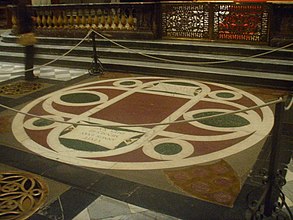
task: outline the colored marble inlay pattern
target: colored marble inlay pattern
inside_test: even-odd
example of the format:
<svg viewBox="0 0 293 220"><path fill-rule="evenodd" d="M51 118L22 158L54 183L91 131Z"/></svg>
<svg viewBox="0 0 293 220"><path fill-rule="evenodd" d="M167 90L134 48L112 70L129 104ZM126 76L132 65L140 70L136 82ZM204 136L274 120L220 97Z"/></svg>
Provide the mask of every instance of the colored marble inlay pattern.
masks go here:
<svg viewBox="0 0 293 220"><path fill-rule="evenodd" d="M229 164L222 160L221 161L208 165L194 166L184 169L177 170L173 171L165 171L165 173L175 186L188 193L200 199L230 207L232 207L237 196L240 191L240 181L235 172Z"/></svg>
<svg viewBox="0 0 293 220"><path fill-rule="evenodd" d="M105 169L132 170L139 170L162 169L191 166L220 160L239 153L263 142L273 126L273 114L269 106L241 113L226 115L227 116L194 121L194 118L222 113L228 113L249 107L263 104L263 101L249 93L230 86L214 83L189 80L158 77L131 77L133 78L113 79L85 83L62 89L35 100L24 107L21 111L44 117L42 119L17 113L12 124L12 130L17 140L30 150L45 157L61 161L66 163ZM156 123L151 125L147 123Z"/></svg>
<svg viewBox="0 0 293 220"><path fill-rule="evenodd" d="M209 119L205 119L199 120L199 122L208 125L218 127L239 127L249 125L249 121L242 117L237 115L224 115L226 116L217 117ZM208 116L214 116L223 112L203 112L205 113L200 113L193 115L193 117L194 119L203 117Z"/></svg>
<svg viewBox="0 0 293 220"><path fill-rule="evenodd" d="M32 174L26 173L11 172L9 173L0 173L0 219L17 219L19 220L26 219L32 215L44 204L47 197L48 192L48 188L45 182L44 182L36 176Z"/></svg>
<svg viewBox="0 0 293 220"><path fill-rule="evenodd" d="M13 83L12 83L1 86L0 87L0 96L15 98L33 93L40 90L45 88L49 86L49 84L36 82L24 81L18 81Z"/></svg>

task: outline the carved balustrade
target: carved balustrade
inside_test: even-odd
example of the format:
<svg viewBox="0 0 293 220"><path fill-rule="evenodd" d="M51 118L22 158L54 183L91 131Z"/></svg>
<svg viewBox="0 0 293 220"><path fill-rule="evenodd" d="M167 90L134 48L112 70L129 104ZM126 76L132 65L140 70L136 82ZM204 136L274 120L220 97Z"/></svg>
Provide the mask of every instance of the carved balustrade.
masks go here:
<svg viewBox="0 0 293 220"><path fill-rule="evenodd" d="M43 6L32 7L34 18L35 16L35 30L39 35L71 37L81 36L91 28L103 32L107 32L109 36L122 38L130 36L148 38L155 38L157 33L156 26L154 23L156 19L155 13L155 5L146 3L144 4L132 4L126 3L112 4L98 3L96 4L84 4L76 5L72 4ZM17 22L15 13L14 11L12 18L13 29L17 30ZM11 10L15 10L14 6Z"/></svg>
<svg viewBox="0 0 293 220"><path fill-rule="evenodd" d="M180 1L158 1L154 2L109 3L81 4L64 4L32 7L36 21L36 31L39 35L71 37L82 36L91 28L107 34L107 36L121 39L125 38L148 39L194 39L218 41L231 41L261 43L268 43L277 29L273 22L278 22L284 26L290 25L292 8L288 6L287 13L277 14L278 10L272 10L277 4L264 3L202 2ZM16 29L15 7L11 6L11 12L12 16L11 21L14 29ZM288 34L288 30L285 34L292 37L292 31Z"/></svg>

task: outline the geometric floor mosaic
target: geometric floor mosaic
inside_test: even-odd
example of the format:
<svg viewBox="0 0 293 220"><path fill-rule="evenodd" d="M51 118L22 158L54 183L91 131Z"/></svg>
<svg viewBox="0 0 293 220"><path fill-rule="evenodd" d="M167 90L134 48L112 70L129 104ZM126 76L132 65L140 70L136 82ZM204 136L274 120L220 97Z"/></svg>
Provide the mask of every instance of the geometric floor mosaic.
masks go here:
<svg viewBox="0 0 293 220"><path fill-rule="evenodd" d="M230 174L229 178L233 177L233 172L238 178L233 183L242 183L241 174L239 171L239 167L235 167L235 162L228 157L223 159L195 165L170 168L166 169L161 169L169 183L171 185L185 193L198 198L209 201L201 195L196 193L199 188L202 192L211 190L208 185L228 183L227 186L231 183L225 178L218 180L216 175L212 175L211 178L203 179L208 181L199 184L195 180L200 180L201 176L209 174L210 167L219 163L224 162L230 170L225 175ZM154 213L148 210L115 200L106 196L101 196L86 209L74 218L76 220L82 220L98 218L107 219L131 218L142 219L174 219L170 216L164 216L159 213ZM50 79L66 81L85 74L88 71L68 68L50 67L43 67L39 70L33 72L42 79ZM0 62L0 82L24 75L20 72L25 68L22 64L17 64ZM293 199L292 187L293 182L292 167L293 162L291 161L288 172L286 176L287 184L283 187L283 191L286 195L287 202L292 211ZM0 133L10 133L10 127L12 119L11 115L0 117ZM156 152L165 155L178 153L178 145L169 145L168 151L164 146L160 145L156 148ZM273 94L265 92L266 97L261 96L258 90L257 92L249 90L247 91L265 99ZM63 112L59 109L55 109L55 112L49 115L51 116L60 115L63 119ZM41 126L49 122L45 120L38 120L35 127ZM236 162L240 164L248 158L241 159L241 153L245 151L238 152L239 156ZM134 105L127 106L128 114L132 114L132 109ZM88 141L83 142L83 146L92 145ZM38 146L42 149L46 144L39 143ZM224 89L234 91L235 88L230 87ZM43 113L37 109L34 109L34 113ZM71 118L64 117L64 119L70 122ZM74 164L75 157L69 163ZM33 117L25 117L26 121ZM76 160L75 164L78 165L80 161ZM76 122L73 131L78 126ZM109 73L106 74L107 78L110 78ZM57 103L52 102L55 108ZM51 93L52 97L57 93ZM99 123L111 123L107 121ZM217 127L214 123L211 127ZM236 90L242 94L243 91ZM118 111L113 114L120 114ZM105 149L112 152L112 149ZM264 89L260 87L260 92ZM172 102L170 102L169 106L172 106ZM26 143L23 139L21 143ZM124 157L125 161L129 158ZM65 145L70 148L71 145ZM210 202L216 203L216 200ZM46 105L42 106L46 109ZM186 184L189 180L190 184ZM211 192L208 196L212 196ZM56 156L59 156L57 151ZM143 173L143 170L138 171ZM69 88L74 90L76 88ZM246 126L239 126L243 128ZM25 128L26 131L30 129ZM226 195L226 202L228 197ZM149 108L152 109L153 105ZM66 89L61 91L67 91ZM82 153L85 149L82 149ZM158 180L154 178L156 182ZM68 102L68 97L66 102ZM72 139L67 139L71 141ZM73 149L79 151L78 149ZM215 167L220 168L220 166Z"/></svg>
<svg viewBox="0 0 293 220"><path fill-rule="evenodd" d="M196 118L234 111L257 105L264 104L261 100L254 96L241 90L224 85L187 80L151 77L142 77L138 78L127 78L87 83L59 90L31 102L20 111L44 117L41 118L17 114L12 124L15 137L27 148L48 158L58 158L63 162L91 167L124 170L149 170L182 167L216 161L243 151L263 141L270 131L273 124L273 114L269 107L249 111L245 113L232 114L214 118L192 121Z"/></svg>
<svg viewBox="0 0 293 220"><path fill-rule="evenodd" d="M159 77L133 77L128 78L104 80L80 84L59 90L32 101L20 111L30 115L16 114L12 124L12 129L15 137L26 148L45 157L67 163L87 167L112 170L163 170L166 182L188 195L212 202L231 207L240 190L243 177L252 166L257 155L247 153L250 149L261 148L273 125L273 113L269 107L265 107L235 114L227 114L235 111L263 104L263 101L249 93L230 86L215 83L190 80ZM211 178L207 182L199 181L199 172L194 172L200 166L205 166ZM185 180L180 175L185 172L189 175ZM242 156L245 163L237 163ZM220 117L211 117L217 114L224 114ZM254 159L246 160L247 156ZM206 189L206 194L201 193ZM223 177L219 179L221 172Z"/></svg>

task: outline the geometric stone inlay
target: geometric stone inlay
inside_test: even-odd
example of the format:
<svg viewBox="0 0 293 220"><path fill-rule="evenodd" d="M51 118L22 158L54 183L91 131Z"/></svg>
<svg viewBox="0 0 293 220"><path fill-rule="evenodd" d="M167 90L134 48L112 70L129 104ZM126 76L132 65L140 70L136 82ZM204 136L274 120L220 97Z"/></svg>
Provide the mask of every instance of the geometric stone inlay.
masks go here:
<svg viewBox="0 0 293 220"><path fill-rule="evenodd" d="M163 143L158 145L154 148L156 152L157 152L164 155L171 155L179 153L182 149L182 148L179 144L171 143Z"/></svg>
<svg viewBox="0 0 293 220"><path fill-rule="evenodd" d="M201 123L212 126L219 127L236 127L245 126L250 124L250 122L244 118L238 115L235 115L231 114L233 115L224 115L220 117L214 117L214 118L198 120ZM196 119L197 118L215 115L222 113L224 112L205 112L203 113L199 113L192 116Z"/></svg>
<svg viewBox="0 0 293 220"><path fill-rule="evenodd" d="M61 96L61 100L65 102L78 103L86 103L90 102L99 101L100 99L100 97L93 94L77 93L73 94L69 94Z"/></svg>
<svg viewBox="0 0 293 220"><path fill-rule="evenodd" d="M16 139L26 148L45 157L67 163L94 168L124 170L147 170L177 168L215 162L230 157L241 157L241 153L251 148L262 146L273 126L274 116L272 110L268 106L244 112L195 121L194 117L205 116L242 110L249 107L265 104L259 98L245 91L228 85L184 79L179 79L163 77L131 77L127 78L100 80L76 85L61 89L34 100L26 105L21 111L26 113L44 117L44 119L18 113L12 121L12 130ZM59 120L53 123L45 119Z"/></svg>
<svg viewBox="0 0 293 220"><path fill-rule="evenodd" d="M240 180L235 172L228 163L222 160L215 163L207 165L195 166L189 167L184 169L169 171L164 171L168 178L172 181L175 186L197 198L214 203L230 207L232 207L235 201L240 190Z"/></svg>
<svg viewBox="0 0 293 220"><path fill-rule="evenodd" d="M36 82L26 81L16 81L18 82L11 83L1 86L0 87L0 96L8 97L13 98L17 98L15 97L26 95L40 90L44 88L48 87L49 84Z"/></svg>

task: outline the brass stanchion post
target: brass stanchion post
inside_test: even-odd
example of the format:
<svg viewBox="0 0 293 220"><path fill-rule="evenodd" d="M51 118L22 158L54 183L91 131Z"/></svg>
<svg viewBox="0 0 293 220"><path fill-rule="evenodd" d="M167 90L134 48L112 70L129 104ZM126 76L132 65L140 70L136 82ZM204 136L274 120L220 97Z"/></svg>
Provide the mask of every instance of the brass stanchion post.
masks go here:
<svg viewBox="0 0 293 220"><path fill-rule="evenodd" d="M89 74L92 75L102 75L103 73L103 68L102 64L98 58L96 46L96 33L92 32L91 35L92 39L93 51L93 61L90 68L89 69Z"/></svg>

